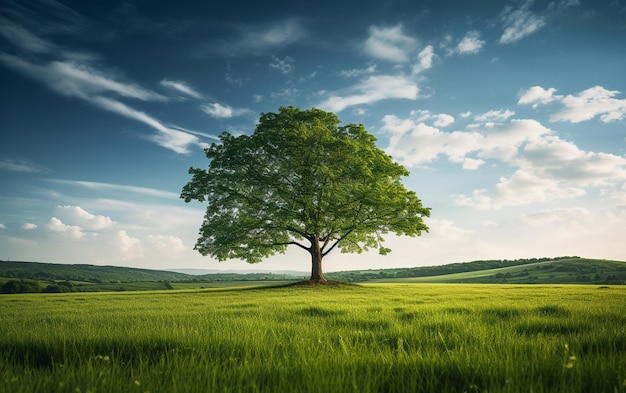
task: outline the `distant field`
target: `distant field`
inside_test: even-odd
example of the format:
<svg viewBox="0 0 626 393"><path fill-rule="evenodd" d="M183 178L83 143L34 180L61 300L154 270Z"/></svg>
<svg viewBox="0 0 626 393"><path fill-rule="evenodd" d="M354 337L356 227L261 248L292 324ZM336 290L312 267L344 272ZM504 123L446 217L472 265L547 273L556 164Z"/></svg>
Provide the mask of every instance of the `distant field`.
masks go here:
<svg viewBox="0 0 626 393"><path fill-rule="evenodd" d="M525 286L508 285L368 284L360 286L271 288L180 290L152 292L0 295L0 387L6 392L450 392L626 392L626 286L539 285Z"/></svg>

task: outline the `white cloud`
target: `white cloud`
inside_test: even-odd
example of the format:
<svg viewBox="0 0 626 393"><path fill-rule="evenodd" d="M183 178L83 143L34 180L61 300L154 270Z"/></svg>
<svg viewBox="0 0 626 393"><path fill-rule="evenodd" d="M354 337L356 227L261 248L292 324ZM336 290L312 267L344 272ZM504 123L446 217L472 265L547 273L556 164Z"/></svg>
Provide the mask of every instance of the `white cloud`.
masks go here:
<svg viewBox="0 0 626 393"><path fill-rule="evenodd" d="M177 92L193 98L200 99L204 97L185 82L181 81L176 81L164 79L159 83L163 86L173 90Z"/></svg>
<svg viewBox="0 0 626 393"><path fill-rule="evenodd" d="M0 230L8 228L4 225L4 224L0 224Z"/></svg>
<svg viewBox="0 0 626 393"><path fill-rule="evenodd" d="M348 91L345 96L332 95L318 106L323 109L335 112L339 112L350 106L365 104L369 104L387 99L406 99L413 100L417 99L419 90L417 86L413 81L406 77L401 75L396 76L384 75L371 76L352 87Z"/></svg>
<svg viewBox="0 0 626 393"><path fill-rule="evenodd" d="M294 66L293 65L294 59L288 56L283 59L278 58L277 56L273 55L272 57L272 61L269 65L270 69L275 69L282 73L282 74L286 75L290 74L293 70Z"/></svg>
<svg viewBox="0 0 626 393"><path fill-rule="evenodd" d="M624 119L626 116L626 99L621 99L613 98L621 92L614 90L608 90L601 86L596 86L582 91L577 94L563 95L555 95L556 89L553 88L545 89L540 86L533 86L521 94L518 104L532 104L534 108L541 104L548 104L552 102L559 102L564 108L551 116L550 120L554 122L559 121L568 121L574 123L590 120L598 116L602 122L607 123Z"/></svg>
<svg viewBox="0 0 626 393"><path fill-rule="evenodd" d="M469 31L466 35L459 43L456 48L456 52L460 54L474 54L479 52L484 45L486 41L480 39L480 32L476 31Z"/></svg>
<svg viewBox="0 0 626 393"><path fill-rule="evenodd" d="M432 68L433 60L435 57L434 49L432 45L428 45L423 49L419 53L417 62L413 65L412 72L413 75L416 75L428 69Z"/></svg>
<svg viewBox="0 0 626 393"><path fill-rule="evenodd" d="M491 195L484 189L474 190L471 196L463 195L457 196L455 203L462 206L467 206L483 210L492 209L499 209L505 206L517 206L560 199L574 198L585 194L586 192L580 188L564 186L554 179L544 178L522 170L518 170L510 177L501 177L499 181Z"/></svg>
<svg viewBox="0 0 626 393"><path fill-rule="evenodd" d="M467 111L459 114L463 118L469 118L472 114L472 112L471 111Z"/></svg>
<svg viewBox="0 0 626 393"><path fill-rule="evenodd" d="M347 70L343 70L338 73L340 76L347 77L356 77L361 76L367 74L371 74L375 72L376 72L376 65L371 65L366 68L358 69L356 68Z"/></svg>
<svg viewBox="0 0 626 393"><path fill-rule="evenodd" d="M37 229L35 228L39 227L35 224L31 223L26 223L21 226L21 228L26 231Z"/></svg>
<svg viewBox="0 0 626 393"><path fill-rule="evenodd" d="M363 50L369 55L373 57L397 63L406 63L409 59L408 54L412 52L415 48L417 41L413 38L404 34L402 25L400 24L390 27L382 27L372 26L368 29L369 36L363 45Z"/></svg>
<svg viewBox="0 0 626 393"><path fill-rule="evenodd" d="M149 235L147 239L154 249L158 250L162 252L179 253L183 252L187 250L181 238L175 236L167 235Z"/></svg>
<svg viewBox="0 0 626 393"><path fill-rule="evenodd" d="M483 114L475 116L475 121L486 122L495 122L493 121L501 122L506 120L513 116L515 112L508 109L504 110L491 110Z"/></svg>
<svg viewBox="0 0 626 393"><path fill-rule="evenodd" d="M195 145L202 146L200 140L194 135L164 125L158 120L143 112L134 109L126 105L121 102L104 97L94 97L89 100L101 108L143 123L158 131L157 135L153 135L148 138L163 147L180 154L189 154L189 145Z"/></svg>
<svg viewBox="0 0 626 393"><path fill-rule="evenodd" d="M112 244L117 250L120 254L122 260L126 261L141 258L145 255L144 254L143 247L140 239L129 236L125 230L118 230L116 235L111 241Z"/></svg>
<svg viewBox="0 0 626 393"><path fill-rule="evenodd" d="M172 192L158 189L134 186L115 184L98 182L54 179L48 179L50 182L80 187L97 191L98 193L102 193L104 191L108 191L121 192L123 196L130 193L167 199L179 200L179 194Z"/></svg>
<svg viewBox="0 0 626 393"><path fill-rule="evenodd" d="M55 217L52 217L47 225L47 229L51 232L57 233L61 234L70 239L76 240L85 238L85 234L79 226L68 225L64 224L61 220Z"/></svg>
<svg viewBox="0 0 626 393"><path fill-rule="evenodd" d="M158 134L149 138L158 144L177 153L184 154L189 153L189 145L200 145L200 140L195 136L164 125L158 120L145 113L132 108L118 100L107 97L103 94L114 93L123 97L144 100L154 100L163 101L165 97L131 83L118 81L100 71L87 66L64 62L52 62L45 65L36 65L10 55L0 53L0 62L26 75L42 82L53 90L62 95L81 98L102 109L143 123L158 131Z"/></svg>
<svg viewBox="0 0 626 393"><path fill-rule="evenodd" d="M527 0L522 3L519 8L515 9L510 6L505 7L501 15L502 23L504 30L499 40L500 44L508 44L516 42L539 30L547 24L544 17L537 15L530 10L533 0Z"/></svg>
<svg viewBox="0 0 626 393"><path fill-rule="evenodd" d="M218 103L210 103L201 106L201 109L206 113L215 118L225 119L234 117L249 113L249 110L245 109L240 109L232 108L231 106Z"/></svg>
<svg viewBox="0 0 626 393"><path fill-rule="evenodd" d="M409 166L423 166L443 156L453 163L462 164L464 170L478 169L488 160L498 160L514 169L513 175L501 177L493 190L477 189L470 194L456 196L456 204L483 209L499 209L505 206L517 206L560 199L576 198L587 194L587 189L591 187L601 188L605 192L619 193L618 188L626 182L626 158L601 152L584 152L573 143L562 139L535 120L521 119L512 120L506 124L494 124L489 126L469 128L464 131L444 132L434 126L425 123L435 116L428 111L413 111L407 120L391 115L384 116L381 131L389 134L389 145L385 150L402 164ZM492 111L483 116L487 118L500 117L504 119L510 115L504 111Z"/></svg>
<svg viewBox="0 0 626 393"><path fill-rule="evenodd" d="M554 88L545 89L539 86L534 86L521 93L517 104L523 105L527 105L532 104L533 108L535 108L540 104L548 104L563 96L555 96L554 93L558 90Z"/></svg>
<svg viewBox="0 0 626 393"><path fill-rule="evenodd" d="M521 165L542 176L576 184L581 187L591 185L597 186L604 185L613 186L626 180L626 158L601 152L586 152L580 149L573 143L562 139L556 136L546 136L538 140L528 143L520 154L524 160Z"/></svg>
<svg viewBox="0 0 626 393"><path fill-rule="evenodd" d="M110 217L101 215L95 215L90 213L78 206L73 206L68 205L64 206L58 206L56 208L58 215L63 216L68 221L75 224L79 227L94 231L99 231L111 228L116 224Z"/></svg>
<svg viewBox="0 0 626 393"><path fill-rule="evenodd" d="M551 121L569 121L575 123L591 119L600 115L600 120L606 123L623 119L626 115L626 99L617 99L612 98L621 92L617 91L611 91L599 86L594 87L583 91L576 95L566 95L560 100L565 108L560 112L551 117Z"/></svg>

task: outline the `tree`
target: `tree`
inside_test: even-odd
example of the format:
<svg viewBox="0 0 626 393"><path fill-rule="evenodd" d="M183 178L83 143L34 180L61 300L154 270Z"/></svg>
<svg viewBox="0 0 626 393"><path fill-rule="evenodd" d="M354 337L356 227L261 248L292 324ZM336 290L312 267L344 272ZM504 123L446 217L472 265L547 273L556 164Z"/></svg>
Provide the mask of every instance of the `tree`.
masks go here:
<svg viewBox="0 0 626 393"><path fill-rule="evenodd" d="M276 253L284 253L290 244L310 252L312 264L311 281L326 281L322 269L322 258L336 248L344 252L361 252L375 247L383 255L391 251L383 246L383 235L392 232L398 235L418 236L428 229L421 218L430 215L430 208L425 208L414 192L406 189L399 180L409 172L375 145L376 139L361 125L349 124L340 126L340 121L335 114L317 109L301 110L294 107L281 107L278 113L262 113L254 134L237 136L225 132L220 135L221 143L214 143L204 151L210 162L207 169L189 168L192 180L183 187L181 197L187 202L193 200L209 202L195 247L202 255L210 255L221 261L236 258L255 263Z"/></svg>

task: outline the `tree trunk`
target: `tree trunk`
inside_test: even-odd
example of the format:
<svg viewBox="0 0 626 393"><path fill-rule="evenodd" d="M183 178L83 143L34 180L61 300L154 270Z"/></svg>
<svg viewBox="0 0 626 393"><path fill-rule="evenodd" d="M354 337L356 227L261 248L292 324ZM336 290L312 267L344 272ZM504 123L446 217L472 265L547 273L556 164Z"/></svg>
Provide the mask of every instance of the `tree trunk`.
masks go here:
<svg viewBox="0 0 626 393"><path fill-rule="evenodd" d="M315 234L311 241L311 247L309 250L312 258L312 262L311 281L328 281L324 276L322 269L322 258L323 258L319 243L319 238Z"/></svg>

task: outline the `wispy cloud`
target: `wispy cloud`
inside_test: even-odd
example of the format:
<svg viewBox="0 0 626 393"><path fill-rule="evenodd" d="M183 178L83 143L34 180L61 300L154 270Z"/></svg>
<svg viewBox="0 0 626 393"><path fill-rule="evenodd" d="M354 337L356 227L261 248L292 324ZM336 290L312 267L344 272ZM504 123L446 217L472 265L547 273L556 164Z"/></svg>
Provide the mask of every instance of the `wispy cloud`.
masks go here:
<svg viewBox="0 0 626 393"><path fill-rule="evenodd" d="M124 97L137 99L145 101L165 101L166 97L127 81L119 81L113 76L87 65L63 61L54 61L42 64L35 64L5 53L0 52L0 63L27 76L42 82L58 93L67 96L88 99L95 95L111 93Z"/></svg>
<svg viewBox="0 0 626 393"><path fill-rule="evenodd" d="M6 157L0 159L0 170L10 171L10 172L33 173L44 173L49 172L49 169L41 167L33 162L28 160L10 158Z"/></svg>
<svg viewBox="0 0 626 393"><path fill-rule="evenodd" d="M409 54L415 50L417 40L407 35L403 31L403 26L399 24L391 27L385 27L371 26L368 31L369 35L362 46L364 52L373 57L398 63L406 63L409 59Z"/></svg>
<svg viewBox="0 0 626 393"><path fill-rule="evenodd" d="M344 95L332 95L318 106L323 109L338 112L355 105L370 104L387 99L406 99L413 100L417 99L419 91L418 87L415 82L405 76L399 75L394 76L390 75L379 75L375 76L371 76L348 89Z"/></svg>
<svg viewBox="0 0 626 393"><path fill-rule="evenodd" d="M531 11L530 8L533 3L533 0L527 0L521 4L517 9L510 6L505 7L501 14L501 18L504 30L499 40L500 44L508 44L516 42L537 31L546 25L544 17L538 15Z"/></svg>
<svg viewBox="0 0 626 393"><path fill-rule="evenodd" d="M558 90L554 88L546 89L540 86L533 86L520 94L518 104L532 105L535 108L540 105L544 105L556 102L560 103L564 108L550 116L550 120L554 122L559 121L566 121L574 123L590 120L598 116L602 122L607 123L624 119L626 116L626 99L619 99L614 97L621 93L615 90L609 90L601 86L596 86L582 91L576 94L562 95L555 94Z"/></svg>
<svg viewBox="0 0 626 393"><path fill-rule="evenodd" d="M59 179L49 179L48 181L59 184L84 188L97 191L107 191L138 194L148 196L169 199L179 199L179 194L167 191L151 188L107 183L88 181L69 180Z"/></svg>
<svg viewBox="0 0 626 393"><path fill-rule="evenodd" d="M44 65L34 64L10 55L0 53L0 62L13 69L41 82L61 95L80 98L102 109L144 123L159 132L149 138L158 144L177 153L184 154L189 153L189 145L201 144L196 136L165 125L160 121L145 113L137 110L118 100L106 96L106 94L113 93L126 98L133 98L147 101L154 100L161 101L166 99L164 96L134 84L120 82L103 73L88 67L65 62L52 62Z"/></svg>
<svg viewBox="0 0 626 393"><path fill-rule="evenodd" d="M283 74L286 75L290 74L294 68L293 62L294 64L294 59L288 56L282 59L278 58L277 56L273 55L272 60L269 65L270 68L277 70Z"/></svg>
<svg viewBox="0 0 626 393"><path fill-rule="evenodd" d="M176 81L164 79L159 83L163 86L176 92L181 93L186 96L198 99L202 99L203 98L202 94L201 94L194 89L185 82L181 81Z"/></svg>
<svg viewBox="0 0 626 393"><path fill-rule="evenodd" d="M31 53L40 54L46 54L58 49L54 44L33 34L26 29L5 18L0 17L0 34L6 39L23 50Z"/></svg>
<svg viewBox="0 0 626 393"><path fill-rule="evenodd" d="M251 112L247 109L234 108L228 105L217 103L210 103L201 106L201 109L206 113L215 118L223 119L230 118L250 113Z"/></svg>
<svg viewBox="0 0 626 393"><path fill-rule="evenodd" d="M535 0L523 0L517 8L510 6L506 6L503 10L500 16L503 30L499 40L499 44L509 44L514 43L531 35L548 25L549 21L561 15L569 8L581 5L578 0L567 0L553 1L549 2L544 10L536 12L531 9Z"/></svg>
<svg viewBox="0 0 626 393"><path fill-rule="evenodd" d="M487 112L480 115L475 116L474 120L481 122L485 122L504 121L513 116L515 112L508 109L505 110L501 109L499 110L491 110Z"/></svg>
<svg viewBox="0 0 626 393"><path fill-rule="evenodd" d="M219 44L212 44L210 50L217 50L222 53L227 55L252 54L260 54L288 46L297 42L306 37L308 34L301 20L292 17L262 25L239 25L231 27L236 31L236 36Z"/></svg>
<svg viewBox="0 0 626 393"><path fill-rule="evenodd" d="M198 138L202 133L188 133L181 127L167 125L145 112L136 109L121 101L127 99L157 102L168 101L167 97L122 77L120 73L93 61L93 56L85 56L78 52L73 52L51 42L33 32L37 25L25 9L18 7L13 11L22 20L30 23L31 29L3 19L0 24L0 34L12 42L19 51L31 53L30 56L19 57L0 51L0 64L39 82L61 95L81 99L99 108L145 124L158 132L147 138L161 146L181 154L187 154L191 145L206 146ZM60 22L53 26L39 26L38 30L57 30L66 34L75 34L82 29L82 17L70 9L54 0L49 0L42 9ZM162 80L161 85L190 97L203 98L200 94L184 82L167 80ZM6 169L27 171L27 166L6 162L2 166Z"/></svg>

